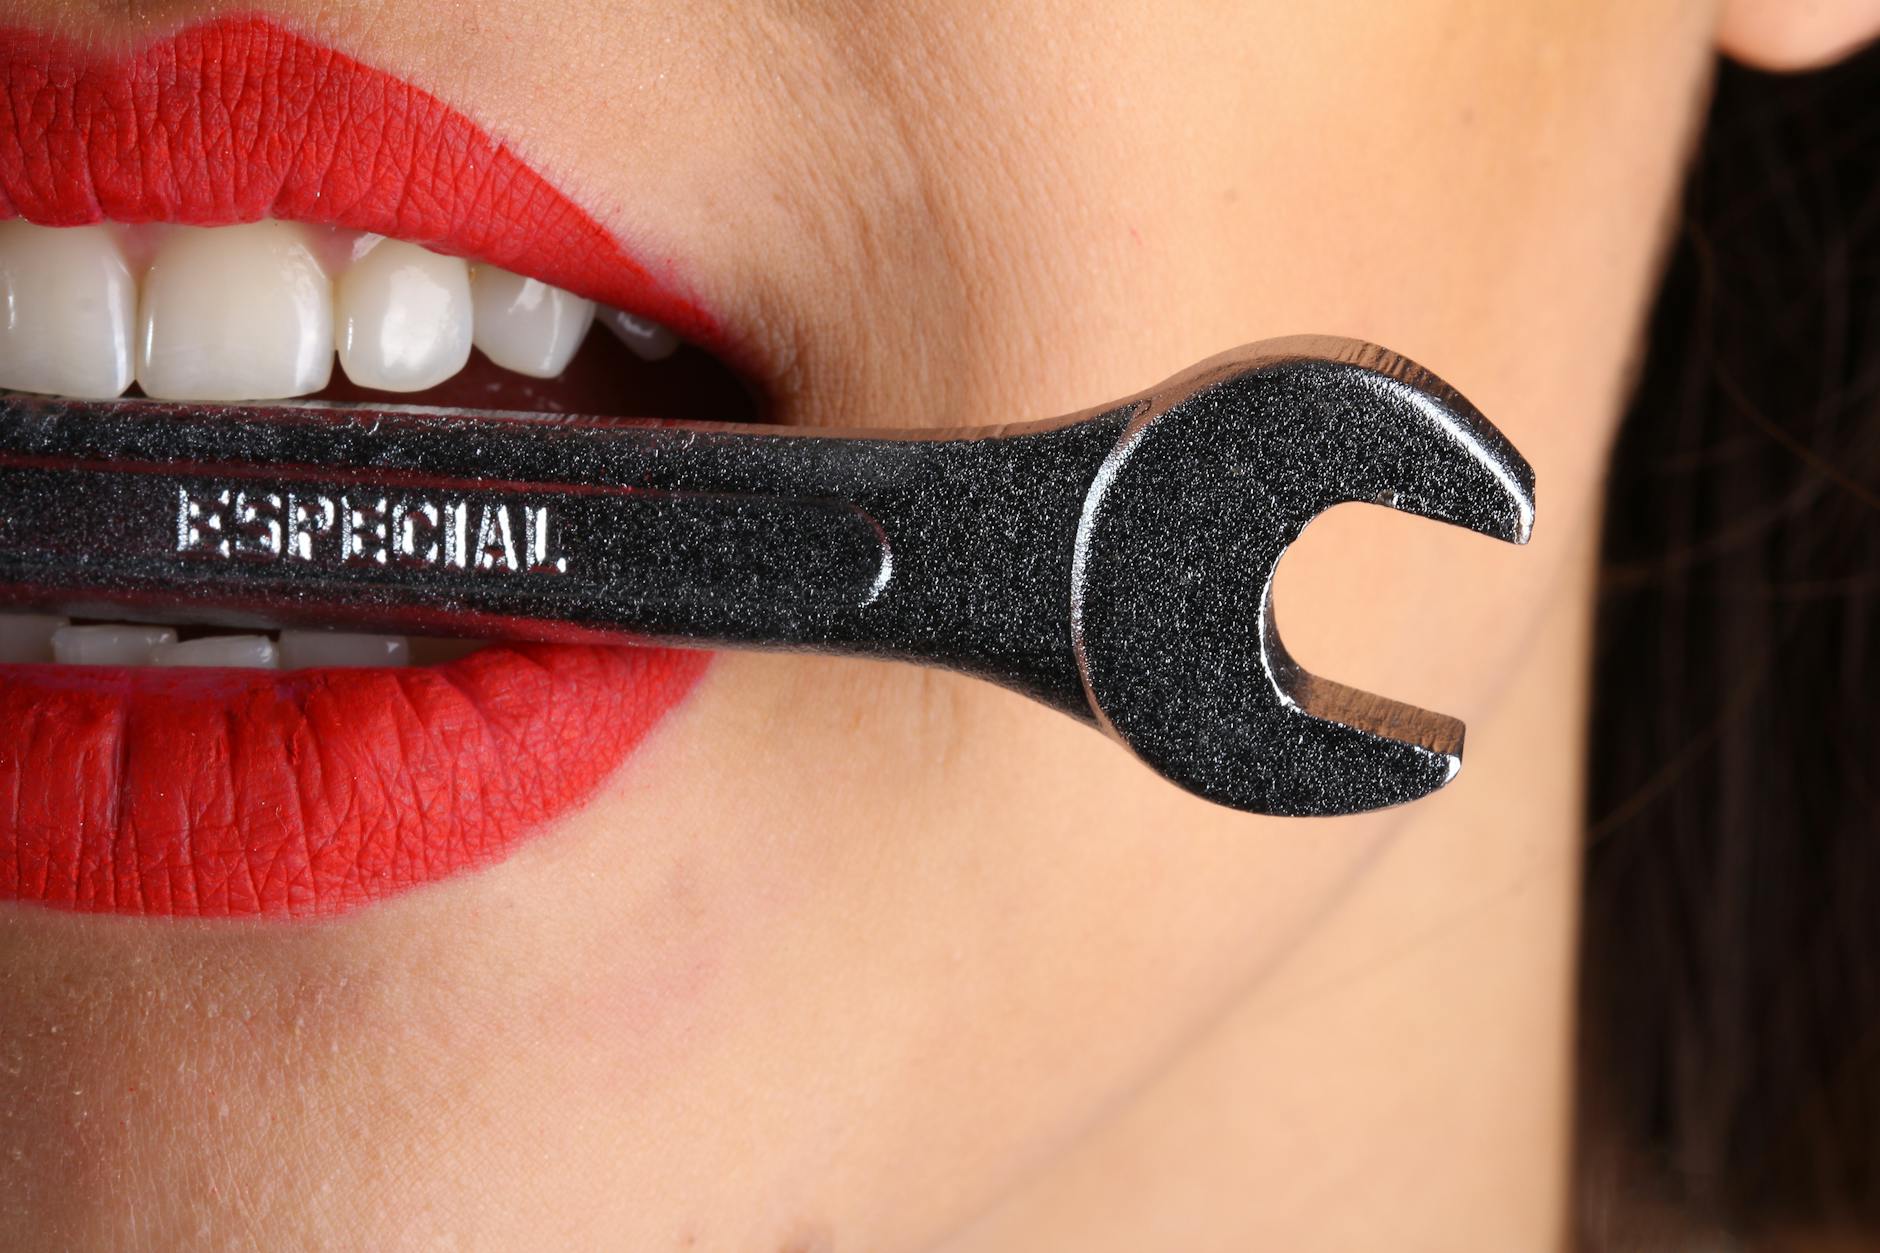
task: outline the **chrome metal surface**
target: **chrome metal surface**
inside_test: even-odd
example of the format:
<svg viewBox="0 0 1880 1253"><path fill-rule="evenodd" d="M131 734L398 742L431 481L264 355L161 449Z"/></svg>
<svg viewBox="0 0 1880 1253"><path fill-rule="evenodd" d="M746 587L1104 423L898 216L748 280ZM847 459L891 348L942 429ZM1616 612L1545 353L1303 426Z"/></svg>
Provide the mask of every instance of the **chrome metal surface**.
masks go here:
<svg viewBox="0 0 1880 1253"><path fill-rule="evenodd" d="M1369 501L1520 543L1533 525L1533 472L1467 400L1420 368L1378 347L1347 340L1302 337L1229 352L1117 405L1044 423L943 433L834 433L775 427L554 418L429 409L74 401L0 393L0 605L92 616L255 626L323 626L522 639L595 639L856 654L945 666L998 682L1102 727L1169 779L1212 800L1256 813L1345 814L1410 800L1444 785L1461 764L1461 723L1309 676L1290 660L1273 624L1271 583L1280 556L1316 514L1343 501Z"/></svg>

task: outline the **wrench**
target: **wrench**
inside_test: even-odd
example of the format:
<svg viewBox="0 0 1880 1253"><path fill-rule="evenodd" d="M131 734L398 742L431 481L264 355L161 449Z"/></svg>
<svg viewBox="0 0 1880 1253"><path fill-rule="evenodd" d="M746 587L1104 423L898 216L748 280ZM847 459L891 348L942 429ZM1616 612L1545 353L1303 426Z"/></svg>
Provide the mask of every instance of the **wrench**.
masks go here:
<svg viewBox="0 0 1880 1253"><path fill-rule="evenodd" d="M1523 544L1533 524L1533 471L1454 389L1392 352L1356 341L1305 336L1265 342L1221 355L1119 403L1048 422L939 432L861 432L303 403L235 406L130 400L92 402L0 393L0 604L87 617L177 620L237 627L314 626L503 638L793 649L938 664L997 682L1101 728L1170 780L1212 801L1257 813L1300 816L1351 813L1414 800L1446 784L1461 766L1462 723L1315 677L1292 662L1274 626L1272 582L1279 558L1315 515L1342 501L1373 502Z"/></svg>

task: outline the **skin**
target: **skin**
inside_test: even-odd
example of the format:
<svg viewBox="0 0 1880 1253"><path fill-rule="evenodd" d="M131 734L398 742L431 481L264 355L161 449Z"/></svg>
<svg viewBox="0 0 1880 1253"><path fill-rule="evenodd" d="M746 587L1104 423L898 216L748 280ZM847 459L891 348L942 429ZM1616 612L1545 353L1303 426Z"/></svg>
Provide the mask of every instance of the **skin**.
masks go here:
<svg viewBox="0 0 1880 1253"><path fill-rule="evenodd" d="M1581 736L1600 474L1714 48L1802 63L1857 42L1873 6L1756 4L1684 0L1340 0L1315 5L1044 1L1008 6L498 0L469 9L391 1L260 6L462 108L646 253L671 257L757 360L780 419L801 424L952 425L1045 416L1113 399L1233 344L1308 329L1376 339L1426 364L1476 400L1538 468L1540 525L1525 551L1375 509L1345 508L1315 524L1281 572L1281 624L1306 667L1468 720L1468 768L1453 787L1414 808L1311 825L1246 818L1181 796L1082 726L990 686L913 668L754 655L722 656L696 695L589 806L503 865L319 926L204 925L0 911L0 1245L10 1248L361 1247L903 1250L1549 1247L1563 1232ZM14 2L7 17L119 44L220 11L211 4Z"/></svg>

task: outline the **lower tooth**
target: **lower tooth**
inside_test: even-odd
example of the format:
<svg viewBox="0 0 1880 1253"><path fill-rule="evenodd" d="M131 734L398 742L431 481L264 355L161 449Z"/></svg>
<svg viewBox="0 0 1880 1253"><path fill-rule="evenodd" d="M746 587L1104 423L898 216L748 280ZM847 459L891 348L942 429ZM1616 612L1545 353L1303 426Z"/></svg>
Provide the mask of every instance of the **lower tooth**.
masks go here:
<svg viewBox="0 0 1880 1253"><path fill-rule="evenodd" d="M176 631L166 628L126 624L106 624L82 626L65 626L52 631L51 646L54 660L61 664L103 666L139 666L148 664L153 650L162 645L173 645L176 641Z"/></svg>
<svg viewBox="0 0 1880 1253"><path fill-rule="evenodd" d="M280 633L279 653L282 669L404 666L410 663L410 642L404 637L398 636L340 632L284 630Z"/></svg>
<svg viewBox="0 0 1880 1253"><path fill-rule="evenodd" d="M0 614L0 663L46 663L54 660L52 641L55 632L70 625L66 619L58 616L26 614Z"/></svg>
<svg viewBox="0 0 1880 1253"><path fill-rule="evenodd" d="M279 659L276 644L265 636L208 636L182 642L165 642L157 644L149 650L149 665L171 667L210 667L272 669L277 668Z"/></svg>

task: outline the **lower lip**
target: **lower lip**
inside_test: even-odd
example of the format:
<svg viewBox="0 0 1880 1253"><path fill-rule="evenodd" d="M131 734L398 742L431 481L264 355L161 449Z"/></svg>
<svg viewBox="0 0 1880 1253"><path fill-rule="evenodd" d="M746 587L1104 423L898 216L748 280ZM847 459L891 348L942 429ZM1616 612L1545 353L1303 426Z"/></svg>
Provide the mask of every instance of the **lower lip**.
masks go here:
<svg viewBox="0 0 1880 1253"><path fill-rule="evenodd" d="M687 693L708 664L704 652L580 645L493 646L443 666L290 673L2 666L0 677L0 896L80 911L200 917L313 917L337 914L502 858L523 838L588 797Z"/></svg>
<svg viewBox="0 0 1880 1253"><path fill-rule="evenodd" d="M438 668L277 673L0 666L0 897L81 911L142 915L299 918L337 914L496 860L590 796L694 685L709 662L704 653L581 645L497 646ZM420 90L259 18L230 18L194 27L121 57L98 57L79 42L0 28L0 213L46 223L166 220L208 225L272 215L377 231L492 262L648 315L735 358L705 314L622 250L607 231L464 117ZM454 154L451 170L480 172L476 185L413 185L441 151ZM394 115L402 126L316 129L318 120ZM221 91L228 81L261 84L233 99ZM279 136L272 146L239 142L242 135Z"/></svg>

